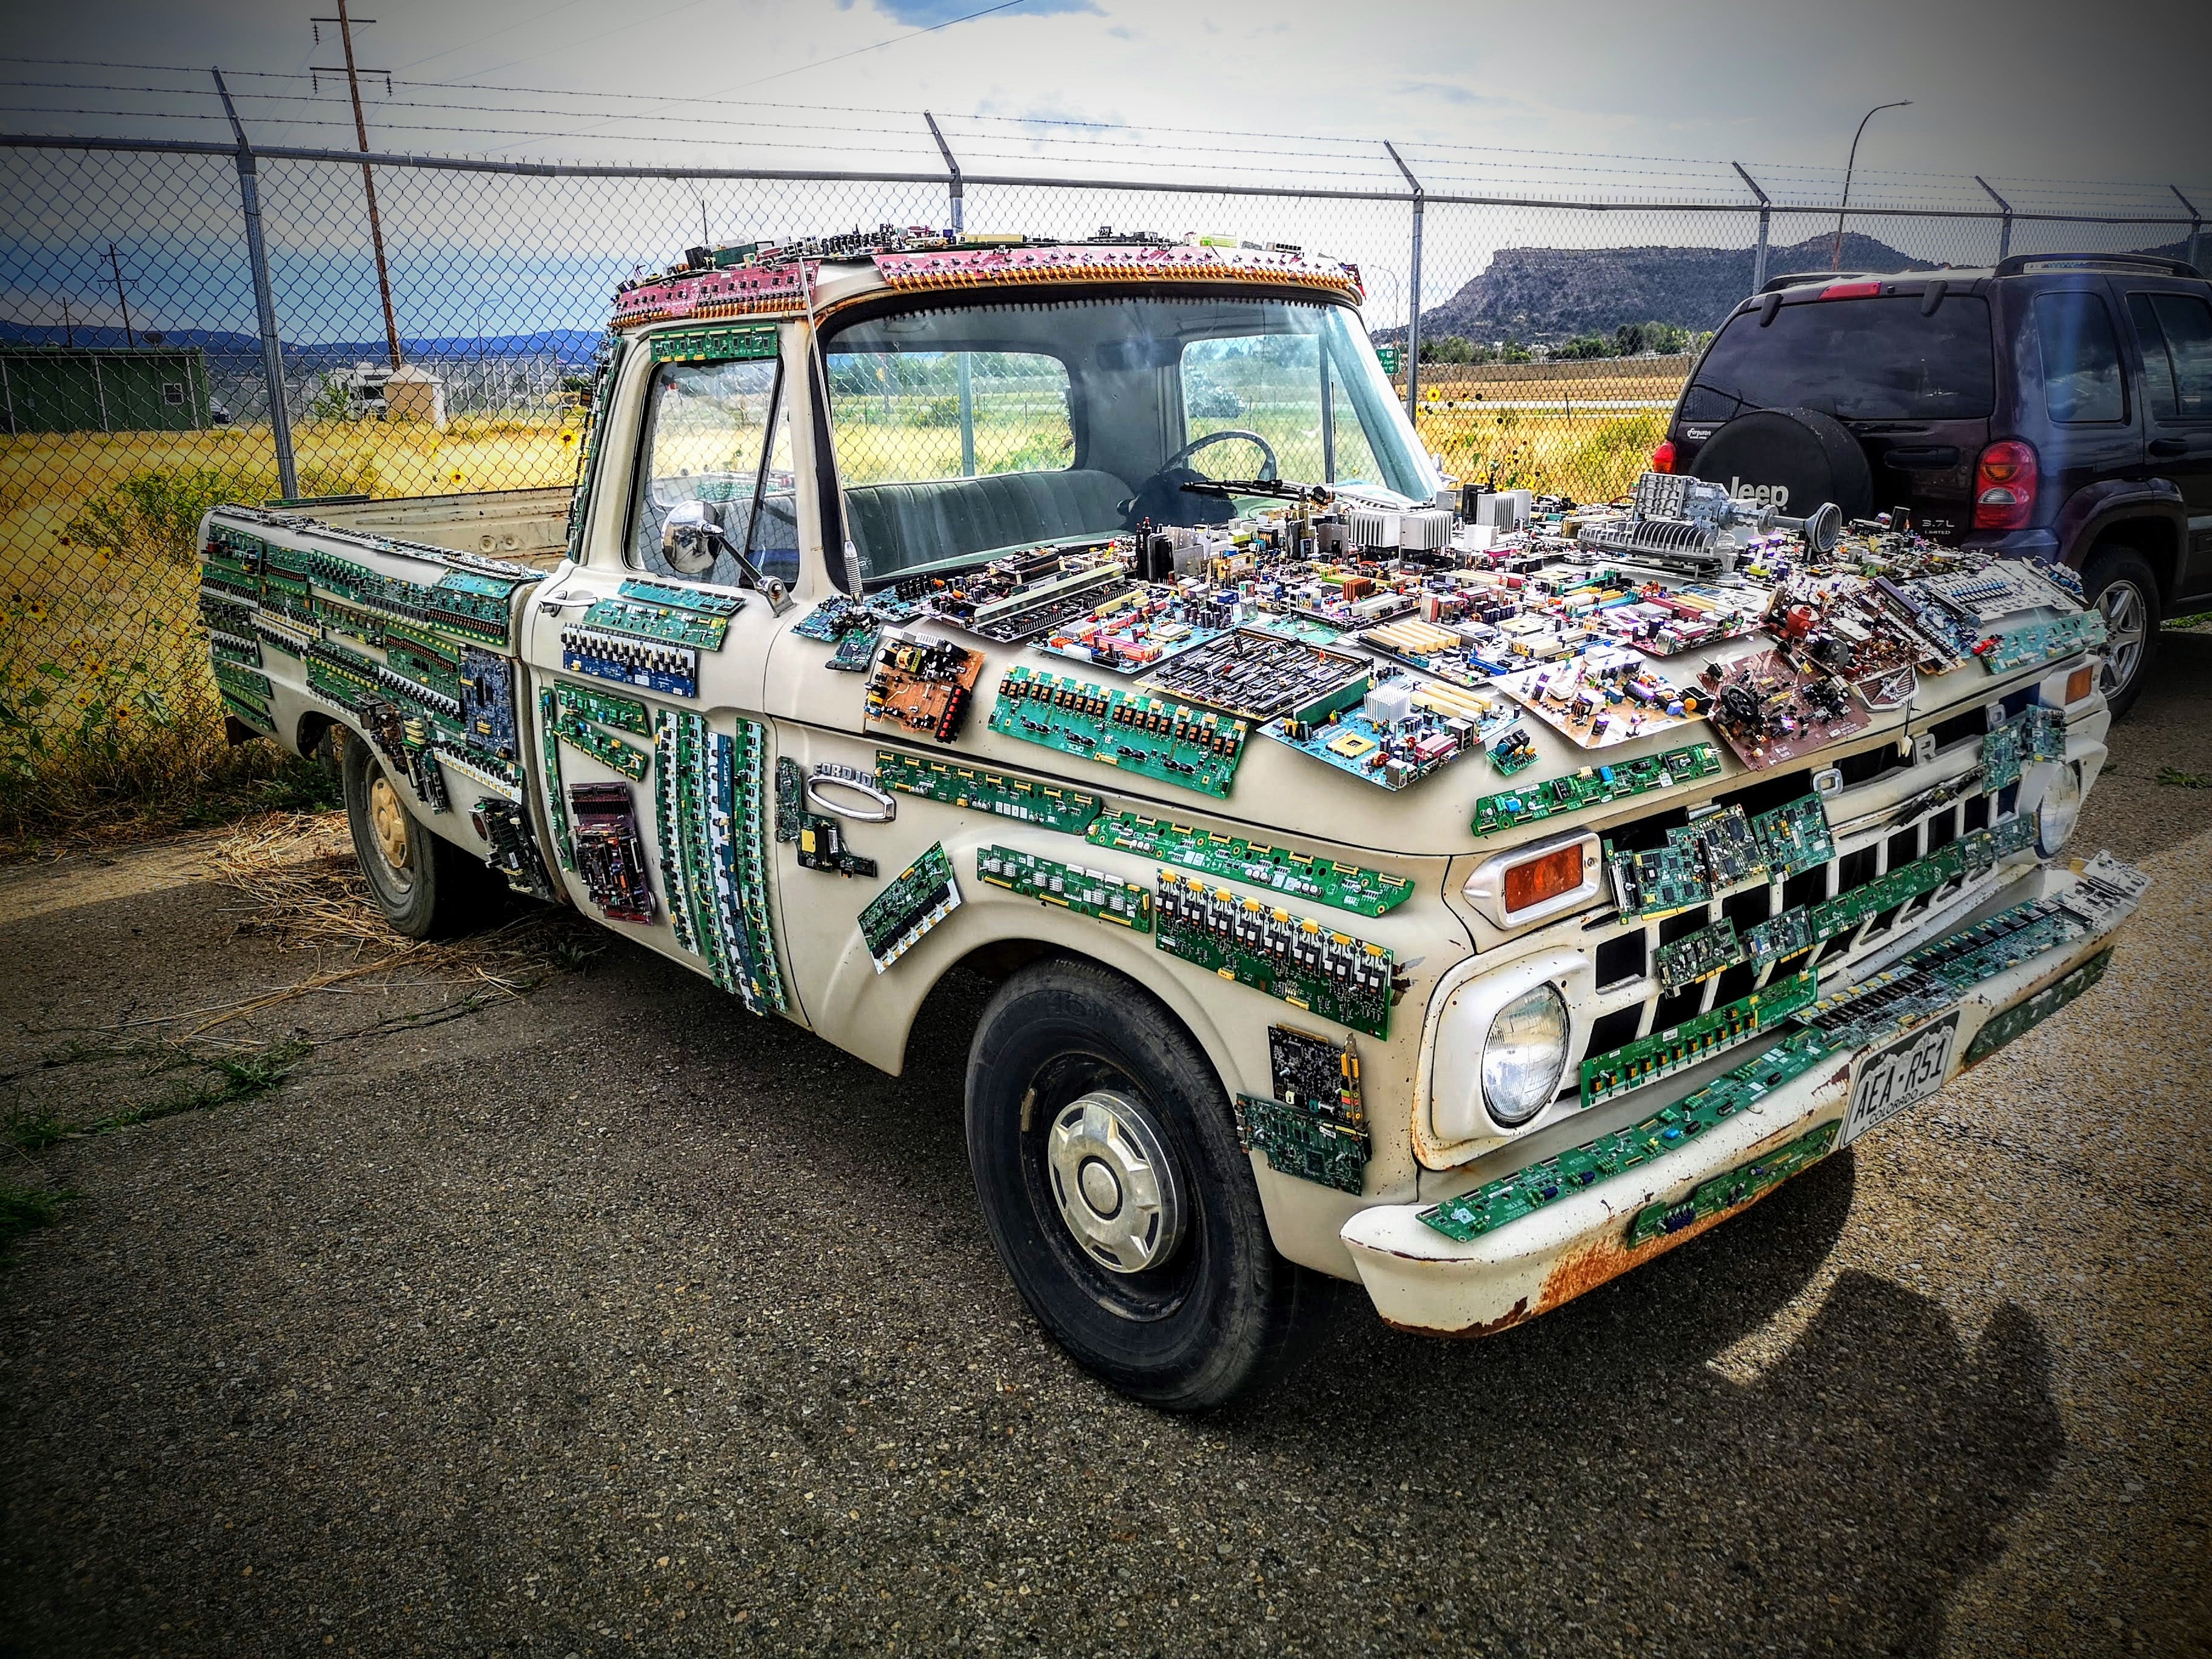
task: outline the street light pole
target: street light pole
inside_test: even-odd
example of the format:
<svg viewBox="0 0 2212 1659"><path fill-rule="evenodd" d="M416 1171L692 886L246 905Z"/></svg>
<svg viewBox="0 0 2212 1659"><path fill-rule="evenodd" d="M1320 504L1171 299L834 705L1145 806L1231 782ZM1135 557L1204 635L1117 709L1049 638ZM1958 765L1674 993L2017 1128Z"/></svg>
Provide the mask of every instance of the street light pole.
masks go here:
<svg viewBox="0 0 2212 1659"><path fill-rule="evenodd" d="M1912 100L1905 100L1876 106L1866 112L1859 124L1850 147L1832 254L1832 270L1840 270L1841 249L1850 185L1859 142L1872 115L1886 109L1908 106Z"/></svg>

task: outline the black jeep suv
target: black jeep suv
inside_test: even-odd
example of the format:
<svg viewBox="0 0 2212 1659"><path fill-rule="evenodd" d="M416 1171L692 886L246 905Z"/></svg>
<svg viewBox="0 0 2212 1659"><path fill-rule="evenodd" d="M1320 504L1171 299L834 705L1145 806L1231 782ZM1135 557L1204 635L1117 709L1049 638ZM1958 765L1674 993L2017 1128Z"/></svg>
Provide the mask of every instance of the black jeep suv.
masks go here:
<svg viewBox="0 0 2212 1659"><path fill-rule="evenodd" d="M1834 500L1848 518L1902 513L1923 534L2075 568L2110 626L2104 686L2116 715L2131 705L2154 659L2160 618L2212 606L2212 286L2189 264L2150 255L2040 255L2009 257L1993 269L1792 276L1775 280L1737 307L1699 359L1653 463L1792 507Z"/></svg>

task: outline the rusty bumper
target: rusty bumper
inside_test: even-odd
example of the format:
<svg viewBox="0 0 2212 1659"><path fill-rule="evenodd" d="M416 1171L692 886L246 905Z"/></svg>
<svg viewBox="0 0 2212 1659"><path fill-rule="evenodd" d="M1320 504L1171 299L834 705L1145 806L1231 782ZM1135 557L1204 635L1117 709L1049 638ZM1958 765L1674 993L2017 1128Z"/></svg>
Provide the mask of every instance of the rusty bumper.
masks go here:
<svg viewBox="0 0 2212 1659"><path fill-rule="evenodd" d="M1636 1223L1653 1205L1678 1205L1705 1183L1750 1165L1794 1175L1832 1151L1849 1102L1856 1051L1826 1054L1814 1068L1674 1151L1613 1178L1565 1194L1532 1213L1463 1243L1418 1219L1429 1203L1376 1206L1352 1217L1340 1234L1380 1316L1393 1326L1433 1334L1471 1337L1492 1334L1546 1312L1741 1212L1779 1184L1779 1178L1746 1181L1742 1200L1661 1231ZM2086 936L2008 968L1963 993L1945 1081L2057 1007L2094 976L2134 904L2118 904ZM2079 864L2033 866L1983 911L2062 896L2079 883ZM1469 1170L1456 1190L1466 1190L1501 1172L1494 1159Z"/></svg>

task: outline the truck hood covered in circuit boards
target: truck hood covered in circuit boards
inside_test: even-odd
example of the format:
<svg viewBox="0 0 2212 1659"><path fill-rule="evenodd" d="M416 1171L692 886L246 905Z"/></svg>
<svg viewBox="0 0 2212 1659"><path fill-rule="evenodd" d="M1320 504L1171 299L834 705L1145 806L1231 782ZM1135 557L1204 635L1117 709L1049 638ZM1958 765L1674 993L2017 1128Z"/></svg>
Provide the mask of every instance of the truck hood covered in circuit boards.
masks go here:
<svg viewBox="0 0 2212 1659"><path fill-rule="evenodd" d="M1142 690L1146 679L1126 680L1024 649L994 643L925 618L909 631L981 652L985 662L953 744L946 745L865 716L866 675L828 671L829 647L785 629L767 664L767 705L773 715L871 738L881 746L1065 783L1138 810L1194 819L1243 835L1288 835L1357 851L1425 858L1492 851L1566 826L1648 813L1656 801L1719 794L1750 778L1705 720L1694 720L1601 750L1586 750L1534 717L1522 722L1538 751L1534 761L1510 778L1501 776L1484 755L1468 754L1397 793L1367 784L1255 732L1247 742L1229 794L1221 799L991 731L988 724L1003 678L1018 666L1033 673L1060 672L1109 690ZM1612 764L1703 741L1721 755L1721 770L1679 790L1476 840L1470 827L1477 799L1600 764ZM2033 681L2042 668L1997 678L1971 664L1942 677L1923 677L1909 705L1871 714L1864 728L1817 763L1898 742L1902 733ZM1729 663L1767 647L1767 641L1747 636L1669 659L1661 665L1685 684L1706 661Z"/></svg>

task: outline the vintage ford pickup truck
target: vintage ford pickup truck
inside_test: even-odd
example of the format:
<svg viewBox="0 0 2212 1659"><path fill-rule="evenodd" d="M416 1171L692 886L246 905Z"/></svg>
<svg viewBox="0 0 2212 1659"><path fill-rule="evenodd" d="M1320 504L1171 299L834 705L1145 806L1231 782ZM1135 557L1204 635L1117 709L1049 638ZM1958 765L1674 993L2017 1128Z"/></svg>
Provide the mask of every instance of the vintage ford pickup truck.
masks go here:
<svg viewBox="0 0 2212 1659"><path fill-rule="evenodd" d="M1070 244L891 230L834 241L705 249L622 290L574 495L218 509L204 522L202 612L234 733L339 755L359 860L392 925L416 936L465 927L507 888L573 907L892 1073L926 996L956 968L998 982L973 1041L965 1110L975 1185L1003 1266L1037 1318L1081 1364L1132 1395L1179 1409L1218 1403L1276 1367L1346 1281L1404 1329L1480 1336L1531 1318L1698 1233L1921 1099L2094 982L2145 883L2108 856L2070 858L2067 843L2106 754L2098 619L2053 571L1962 555L1827 511L1799 521L1697 481L1652 473L1610 507L1447 487L1391 393L1358 319L1356 270L1292 248L1125 236Z"/></svg>

